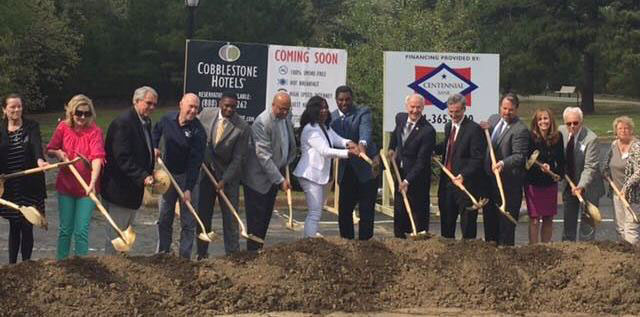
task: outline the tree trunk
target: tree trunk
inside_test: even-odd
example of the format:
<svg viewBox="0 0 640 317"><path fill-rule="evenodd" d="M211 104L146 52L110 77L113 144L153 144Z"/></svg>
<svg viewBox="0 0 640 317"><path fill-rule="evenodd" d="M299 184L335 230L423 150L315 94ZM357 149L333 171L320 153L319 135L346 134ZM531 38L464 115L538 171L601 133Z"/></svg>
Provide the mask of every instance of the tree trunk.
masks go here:
<svg viewBox="0 0 640 317"><path fill-rule="evenodd" d="M590 52L585 52L583 56L583 75L582 92L581 90L582 98L581 107L583 112L586 114L594 113L595 109L594 104L594 54Z"/></svg>

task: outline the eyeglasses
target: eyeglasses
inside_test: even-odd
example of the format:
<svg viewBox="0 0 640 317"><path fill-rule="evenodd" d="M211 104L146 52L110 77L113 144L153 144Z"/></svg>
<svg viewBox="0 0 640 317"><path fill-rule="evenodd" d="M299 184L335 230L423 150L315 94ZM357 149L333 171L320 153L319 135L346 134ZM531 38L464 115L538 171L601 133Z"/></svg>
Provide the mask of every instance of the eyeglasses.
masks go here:
<svg viewBox="0 0 640 317"><path fill-rule="evenodd" d="M88 110L88 111L75 110L74 115L78 117L84 117L82 118L91 117L92 115L92 111Z"/></svg>
<svg viewBox="0 0 640 317"><path fill-rule="evenodd" d="M565 124L568 126L579 126L580 124L581 123L576 121L574 122L566 122Z"/></svg>

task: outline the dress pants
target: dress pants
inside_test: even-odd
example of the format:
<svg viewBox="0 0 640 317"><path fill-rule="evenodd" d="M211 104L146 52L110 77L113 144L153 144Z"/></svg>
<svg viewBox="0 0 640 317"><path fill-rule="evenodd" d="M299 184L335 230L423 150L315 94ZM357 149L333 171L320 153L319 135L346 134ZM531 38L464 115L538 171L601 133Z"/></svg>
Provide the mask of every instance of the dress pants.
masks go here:
<svg viewBox="0 0 640 317"><path fill-rule="evenodd" d="M252 234L262 239L265 239L269 224L271 219L276 198L278 192L279 186L274 184L264 195L248 186L243 186L244 190L247 224L247 229L248 233ZM247 240L247 250L254 251L261 249L263 244L250 240Z"/></svg>
<svg viewBox="0 0 640 317"><path fill-rule="evenodd" d="M468 210L465 208L472 205L469 199L454 185L448 177L439 184L444 187L441 197L443 201L439 202L441 218L441 235L446 238L455 239L455 233L458 215L460 216L460 225L463 239L475 239L477 235L477 218L478 214L476 210Z"/></svg>
<svg viewBox="0 0 640 317"><path fill-rule="evenodd" d="M359 182L355 173L349 164L345 163L345 169L343 177L340 183L340 194L338 222L339 223L340 237L348 239L355 239L354 226L352 213L357 203L359 206L359 230L358 234L360 240L369 240L373 235L373 227L375 207L375 203L377 195L377 179L375 178L365 182Z"/></svg>
<svg viewBox="0 0 640 317"><path fill-rule="evenodd" d="M495 177L491 181L491 188L489 196L489 201L483 210L485 237L485 241L495 241L499 245L506 245L513 246L515 243L515 227L517 226L507 219L498 208L502 203ZM503 179L507 213L508 211L514 219L518 220L523 194L522 186L505 183Z"/></svg>
<svg viewBox="0 0 640 317"><path fill-rule="evenodd" d="M631 244L637 244L640 240L640 224L635 223L631 215L626 211L622 202L618 197L614 195L613 197L614 215L616 226L616 230L619 236L619 239L627 242ZM631 208L637 213L639 205L637 204L631 204Z"/></svg>
<svg viewBox="0 0 640 317"><path fill-rule="evenodd" d="M113 220L118 227L122 230L126 230L128 226L133 225L138 209L131 209L124 207L120 206L105 199L103 199L103 205L108 211ZM110 241L120 236L117 233L111 226L108 222L105 225L106 232L105 251L105 255L115 255L117 252Z"/></svg>
<svg viewBox="0 0 640 317"><path fill-rule="evenodd" d="M301 177L298 180L305 193L308 209L307 215L304 226L304 237L316 237L318 233L320 218L321 220L323 206L325 201L326 193L326 185L319 184Z"/></svg>
<svg viewBox="0 0 640 317"><path fill-rule="evenodd" d="M429 186L425 186L424 184L409 184L407 192L407 197L412 210L412 214L416 227L416 232L428 231L429 227ZM403 197L396 187L396 191L394 195L394 236L397 238L406 238L406 234L413 232L409 217L405 206Z"/></svg>
<svg viewBox="0 0 640 317"><path fill-rule="evenodd" d="M198 192L198 207L197 211L208 233L211 229L215 202L218 201L222 216L222 221L224 242L225 254L229 255L235 252L239 251L239 226L228 206L216 192L213 185L210 180L206 175L201 175L201 179L193 192ZM225 194L237 211L239 191L239 183L235 183L229 183L225 184L224 191ZM208 252L209 244L208 242L197 239L197 250L198 258L204 258L208 257ZM196 229L198 235L201 231L199 225Z"/></svg>
<svg viewBox="0 0 640 317"><path fill-rule="evenodd" d="M568 185L563 193L564 217L564 223L562 241L576 241L578 228L578 215L581 215L581 219L579 231L579 240L584 241L591 241L595 239L595 228L592 227L585 218L586 217L577 198L570 193ZM598 206L599 202L597 201L591 201L594 205ZM588 199L585 195L584 199Z"/></svg>

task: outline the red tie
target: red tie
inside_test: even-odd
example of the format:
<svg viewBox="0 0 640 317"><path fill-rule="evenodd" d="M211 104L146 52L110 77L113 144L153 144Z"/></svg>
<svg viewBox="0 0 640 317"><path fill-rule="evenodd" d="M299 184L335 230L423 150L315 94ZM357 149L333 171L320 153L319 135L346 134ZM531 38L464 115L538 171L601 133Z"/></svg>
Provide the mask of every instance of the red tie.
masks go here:
<svg viewBox="0 0 640 317"><path fill-rule="evenodd" d="M453 126L449 136L447 149L446 156L446 161L445 165L448 170L452 171L452 151L454 148L456 130L456 126Z"/></svg>

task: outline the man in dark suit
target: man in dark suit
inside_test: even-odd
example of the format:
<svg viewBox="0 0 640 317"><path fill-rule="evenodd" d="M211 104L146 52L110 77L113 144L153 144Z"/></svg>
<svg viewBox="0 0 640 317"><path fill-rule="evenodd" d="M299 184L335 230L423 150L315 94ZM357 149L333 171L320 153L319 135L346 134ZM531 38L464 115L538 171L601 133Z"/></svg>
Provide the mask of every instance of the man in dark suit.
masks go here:
<svg viewBox="0 0 640 317"><path fill-rule="evenodd" d="M359 240L369 240L373 235L374 210L377 193L377 180L379 163L378 150L372 139L372 130L373 126L371 110L367 107L360 107L353 104L351 87L341 86L336 89L335 96L338 108L331 115L331 127L337 134L358 144L361 153L366 153L369 157L374 159L374 168L363 160L359 158L353 157L340 161L338 179L340 186L339 194L340 200L338 208L340 236L347 239L354 239L355 234L352 213L357 203L359 207Z"/></svg>
<svg viewBox="0 0 640 317"><path fill-rule="evenodd" d="M493 171L500 173L506 201L506 211L510 213L514 219L518 220L523 192L523 185L526 174L525 166L529 148L529 131L525 124L517 116L519 101L517 95L509 93L502 97L500 104L500 114L491 116L487 122L482 122L481 127L490 131L491 141L496 157L496 164L492 166L488 148L485 157L485 171L490 178L492 187L489 196L489 201L484 211L485 241L495 241L500 245L514 245L515 225L511 222L497 209L502 204L496 180Z"/></svg>
<svg viewBox="0 0 640 317"><path fill-rule="evenodd" d="M406 193L412 210L417 232L429 230L429 194L431 174L431 154L435 145L435 130L426 120L422 114L424 107L424 97L418 94L413 94L406 97L405 102L406 112L396 114L396 126L391 135L389 150L390 157L395 160L403 180L396 188L394 203L394 235L398 238L405 238L406 234L412 232L412 230L400 191Z"/></svg>
<svg viewBox="0 0 640 317"><path fill-rule="evenodd" d="M207 141L205 153L205 162L218 180L218 186L215 187L205 173L201 170L199 183L196 189L198 193L198 211L206 230L210 231L212 216L217 192L223 191L236 209L238 208L239 188L242 166L248 144L250 131L248 124L240 118L236 111L238 101L235 93L225 92L220 100L217 108L205 108L198 116L206 131ZM229 254L239 251L239 227L228 206L218 198L222 214L225 254ZM197 240L197 259L207 258L209 243Z"/></svg>
<svg viewBox="0 0 640 317"><path fill-rule="evenodd" d="M458 94L453 94L447 101L449 115L451 119L445 126L445 137L443 142L436 147L435 153L443 156L443 163L456 177L455 182L464 185L476 198L485 176L482 166L486 149L486 143L482 130L478 124L465 117L466 103L465 96ZM441 218L441 235L446 238L454 239L458 215L460 215L460 223L463 239L475 239L477 232L477 218L478 214L476 210L465 210L472 203L469 199L443 171L440 177L438 193L438 200Z"/></svg>
<svg viewBox="0 0 640 317"><path fill-rule="evenodd" d="M123 113L111 122L108 129L105 143L106 163L102 179L102 196L106 207L119 228L125 228L133 224L137 210L141 206L145 185L152 185L154 181L152 174L154 165L154 159L151 136L151 123L150 116L157 104L158 95L152 87L143 86L135 90L133 97L133 108ZM105 246L105 254L116 254L115 250L110 241L118 236L115 232L107 223L106 227L107 235Z"/></svg>

